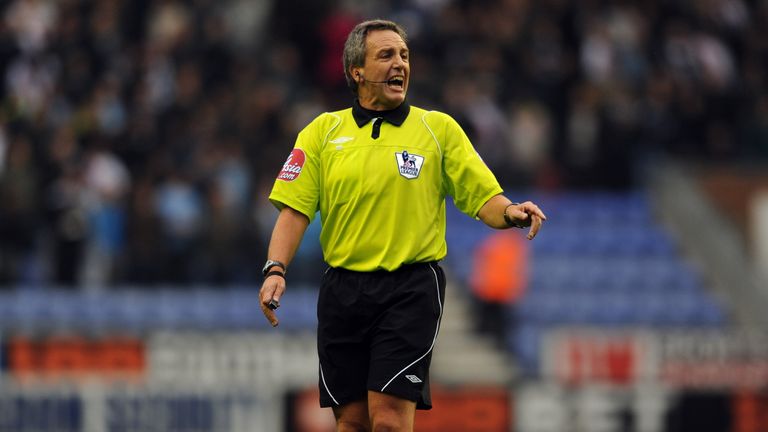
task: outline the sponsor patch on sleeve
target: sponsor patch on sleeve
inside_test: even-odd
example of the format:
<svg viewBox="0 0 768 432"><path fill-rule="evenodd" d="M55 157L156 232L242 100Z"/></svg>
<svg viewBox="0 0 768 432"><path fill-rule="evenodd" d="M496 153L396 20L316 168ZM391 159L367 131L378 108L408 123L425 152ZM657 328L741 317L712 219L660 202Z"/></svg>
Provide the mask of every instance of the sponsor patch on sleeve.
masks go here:
<svg viewBox="0 0 768 432"><path fill-rule="evenodd" d="M299 177L306 159L303 150L296 148L291 152L277 177L278 180L288 181L292 181Z"/></svg>

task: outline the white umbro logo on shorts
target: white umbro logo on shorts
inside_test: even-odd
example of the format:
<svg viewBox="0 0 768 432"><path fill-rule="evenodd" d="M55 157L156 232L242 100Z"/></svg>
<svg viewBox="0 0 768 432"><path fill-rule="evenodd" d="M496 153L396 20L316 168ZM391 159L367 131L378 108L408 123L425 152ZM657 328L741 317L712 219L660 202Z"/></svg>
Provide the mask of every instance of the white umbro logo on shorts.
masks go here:
<svg viewBox="0 0 768 432"><path fill-rule="evenodd" d="M414 375L405 375L405 378L415 384L417 383L421 383L422 381L421 379Z"/></svg>

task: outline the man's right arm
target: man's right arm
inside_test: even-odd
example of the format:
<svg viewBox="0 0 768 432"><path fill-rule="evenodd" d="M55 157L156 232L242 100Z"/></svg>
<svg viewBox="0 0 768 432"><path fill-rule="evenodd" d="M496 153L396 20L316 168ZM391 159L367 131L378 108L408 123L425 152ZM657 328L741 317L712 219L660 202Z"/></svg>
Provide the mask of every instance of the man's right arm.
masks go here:
<svg viewBox="0 0 768 432"><path fill-rule="evenodd" d="M281 210L273 230L268 250L268 259L281 262L287 267L293 258L300 244L309 223L307 216L298 211L286 206ZM272 275L265 278L260 291L260 302L262 311L273 327L279 324L274 310L269 307L270 300L278 303L286 288L285 278L278 275ZM279 266L274 266L270 271L279 271Z"/></svg>

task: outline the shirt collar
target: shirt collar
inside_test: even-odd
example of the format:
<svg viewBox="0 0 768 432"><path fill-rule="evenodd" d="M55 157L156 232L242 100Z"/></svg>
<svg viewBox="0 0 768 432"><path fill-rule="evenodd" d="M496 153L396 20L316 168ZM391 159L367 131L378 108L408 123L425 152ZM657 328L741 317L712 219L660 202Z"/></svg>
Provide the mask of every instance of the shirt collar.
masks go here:
<svg viewBox="0 0 768 432"><path fill-rule="evenodd" d="M368 123L372 119L380 117L386 121L396 126L401 126L409 114L410 107L407 101L405 101L396 108L384 111L376 111L363 108L357 99L353 102L352 113L358 127L361 127Z"/></svg>

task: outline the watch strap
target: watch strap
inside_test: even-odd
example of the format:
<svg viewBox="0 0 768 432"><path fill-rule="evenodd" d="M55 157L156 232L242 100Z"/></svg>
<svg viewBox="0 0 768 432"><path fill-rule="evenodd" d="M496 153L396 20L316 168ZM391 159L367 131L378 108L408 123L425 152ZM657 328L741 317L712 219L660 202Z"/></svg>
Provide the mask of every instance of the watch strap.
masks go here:
<svg viewBox="0 0 768 432"><path fill-rule="evenodd" d="M267 272L273 267L278 267L282 269L283 273L287 272L287 268L286 265L279 261L275 260L268 260L263 269L263 273L266 277Z"/></svg>
<svg viewBox="0 0 768 432"><path fill-rule="evenodd" d="M520 228L524 228L524 227L520 225L508 215L507 210L510 207L519 205L519 203L514 203L514 202L509 204L504 208L503 215L504 220L508 227Z"/></svg>
<svg viewBox="0 0 768 432"><path fill-rule="evenodd" d="M271 270L266 273L264 277L266 278L272 276L278 276L283 278L284 279L286 278L284 272L279 271L275 270Z"/></svg>

